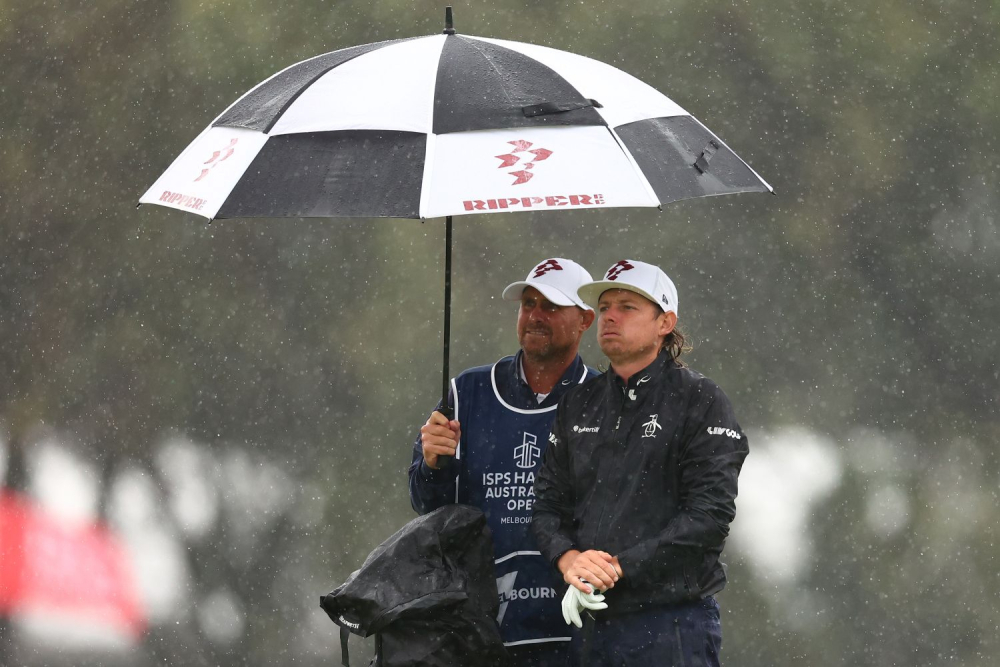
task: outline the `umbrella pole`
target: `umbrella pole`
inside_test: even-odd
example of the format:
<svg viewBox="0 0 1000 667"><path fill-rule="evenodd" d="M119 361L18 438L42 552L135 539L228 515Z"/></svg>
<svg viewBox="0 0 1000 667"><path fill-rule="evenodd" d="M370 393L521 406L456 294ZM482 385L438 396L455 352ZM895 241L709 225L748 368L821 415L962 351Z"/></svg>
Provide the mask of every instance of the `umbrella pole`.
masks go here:
<svg viewBox="0 0 1000 667"><path fill-rule="evenodd" d="M452 258L452 216L446 216L446 223L445 287L444 308L443 345L442 394L441 406L443 414L450 419L454 416L448 400L450 380L449 369L450 341L451 300Z"/></svg>
<svg viewBox="0 0 1000 667"><path fill-rule="evenodd" d="M450 344L451 287L452 227L452 216L446 216L445 291L444 323L443 330L443 358L441 411L448 419L452 419L454 415L448 401L450 379L449 368ZM446 11L444 35L455 35L452 6L446 6Z"/></svg>

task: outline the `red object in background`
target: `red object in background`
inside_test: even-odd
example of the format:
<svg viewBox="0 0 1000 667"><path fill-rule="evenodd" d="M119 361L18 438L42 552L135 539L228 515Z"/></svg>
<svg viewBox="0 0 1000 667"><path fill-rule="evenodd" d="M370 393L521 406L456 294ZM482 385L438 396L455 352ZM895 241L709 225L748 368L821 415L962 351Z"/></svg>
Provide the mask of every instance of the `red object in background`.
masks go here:
<svg viewBox="0 0 1000 667"><path fill-rule="evenodd" d="M133 639L139 639L144 631L145 623L126 551L109 529L100 525L69 525L49 514L28 498L8 491L0 492L0 615L13 616L24 614L80 618L88 624L99 624Z"/></svg>

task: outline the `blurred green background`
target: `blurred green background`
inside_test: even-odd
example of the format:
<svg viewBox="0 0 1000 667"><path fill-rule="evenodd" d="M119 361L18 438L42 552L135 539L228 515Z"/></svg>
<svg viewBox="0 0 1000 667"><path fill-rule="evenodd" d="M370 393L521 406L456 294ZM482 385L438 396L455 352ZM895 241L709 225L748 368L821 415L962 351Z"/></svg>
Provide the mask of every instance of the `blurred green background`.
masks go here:
<svg viewBox="0 0 1000 667"><path fill-rule="evenodd" d="M734 532L726 552L731 582L722 595L725 665L747 667L782 665L994 665L999 650L998 490L1000 250L997 138L1000 133L1000 3L983 0L754 2L497 0L454 6L458 32L542 44L609 62L660 89L712 129L772 185L777 193L691 200L656 209L472 216L456 218L452 370L490 362L516 349L516 305L499 300L500 290L547 256L573 257L597 275L624 256L659 264L678 283L684 326L696 344L688 363L725 387L751 440ZM0 648L7 664L321 665L339 659L335 627L318 607L318 598L343 581L372 548L413 516L405 489L411 442L439 392L444 225L442 220L228 220L215 223L159 207L134 208L138 198L197 133L248 88L293 62L350 45L442 31L444 4L423 1L48 0L34 3L0 0L0 465L7 486L68 507L67 514L109 522L130 546L150 627L139 642L59 641L58 623L34 625L12 612L0 624ZM590 337L582 350L591 366L605 361Z"/></svg>

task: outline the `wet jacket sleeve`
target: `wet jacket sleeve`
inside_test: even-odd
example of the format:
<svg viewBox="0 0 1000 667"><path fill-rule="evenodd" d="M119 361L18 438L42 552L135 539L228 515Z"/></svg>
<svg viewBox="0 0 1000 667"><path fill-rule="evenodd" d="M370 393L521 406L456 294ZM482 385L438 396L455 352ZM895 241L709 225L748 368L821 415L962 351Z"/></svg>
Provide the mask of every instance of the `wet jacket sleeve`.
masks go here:
<svg viewBox="0 0 1000 667"><path fill-rule="evenodd" d="M412 508L421 516L446 505L456 503L456 481L458 470L458 461L448 456L447 463L437 470L426 465L423 458L421 437L419 430L413 445L411 464L409 468L409 491ZM435 410L440 410L443 402L439 401ZM453 402L449 396L449 403Z"/></svg>
<svg viewBox="0 0 1000 667"><path fill-rule="evenodd" d="M748 452L748 442L737 422L730 401L714 383L706 379L692 402L682 444L680 462L681 510L658 535L634 545L617 554L625 577L631 586L655 585L676 578L687 564L694 571L707 550L717 550L722 546L735 516L735 501L738 489L738 476Z"/></svg>
<svg viewBox="0 0 1000 667"><path fill-rule="evenodd" d="M564 427L564 401L560 401L556 417L551 430L549 441L534 486L535 498L532 517L532 531L542 555L554 566L565 552L576 547L573 526L573 510L575 498L571 481L569 456Z"/></svg>

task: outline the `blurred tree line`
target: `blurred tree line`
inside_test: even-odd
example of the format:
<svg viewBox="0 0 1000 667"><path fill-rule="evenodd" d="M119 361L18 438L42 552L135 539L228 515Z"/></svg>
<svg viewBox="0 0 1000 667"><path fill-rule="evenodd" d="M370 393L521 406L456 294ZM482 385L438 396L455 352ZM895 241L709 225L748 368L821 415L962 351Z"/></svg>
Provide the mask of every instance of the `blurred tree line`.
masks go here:
<svg viewBox="0 0 1000 667"><path fill-rule="evenodd" d="M817 557L794 591L757 579L748 562L730 552L732 585L721 597L726 613L725 661L732 665L986 665L997 651L997 539L998 344L1000 273L996 142L1000 132L1000 5L984 1L770 2L530 2L498 0L487 7L455 6L458 32L545 44L610 62L663 91L709 126L773 185L778 197L748 196L680 202L663 211L621 210L457 218L452 369L487 363L515 349L514 306L499 301L499 291L545 256L572 256L597 274L623 256L659 263L679 285L684 323L697 344L690 363L725 387L749 431L801 425L833 438L848 462L840 488L811 518ZM318 488L326 505L320 527L303 527L292 515L258 535L254 554L233 565L225 526L189 554L197 588L228 580L246 603L248 629L239 643L214 647L193 622L150 630L148 659L177 664L321 664L330 656L296 647L320 594L343 580L374 546L411 516L404 483L410 444L439 388L443 229L439 220L259 220L213 222L153 207L133 208L139 196L198 132L249 87L298 60L354 44L441 31L443 5L423 1L272 2L73 0L0 4L0 184L0 416L13 461L30 451L29 433L41 422L65 430L107 481L126 466L157 470L154 443L172 429L219 448L236 444L279 463L296 482L297 503ZM886 487L902 490L907 503L903 530L887 533L869 519ZM600 350L588 340L584 358L598 365ZM873 438L884 455L872 463Z"/></svg>

